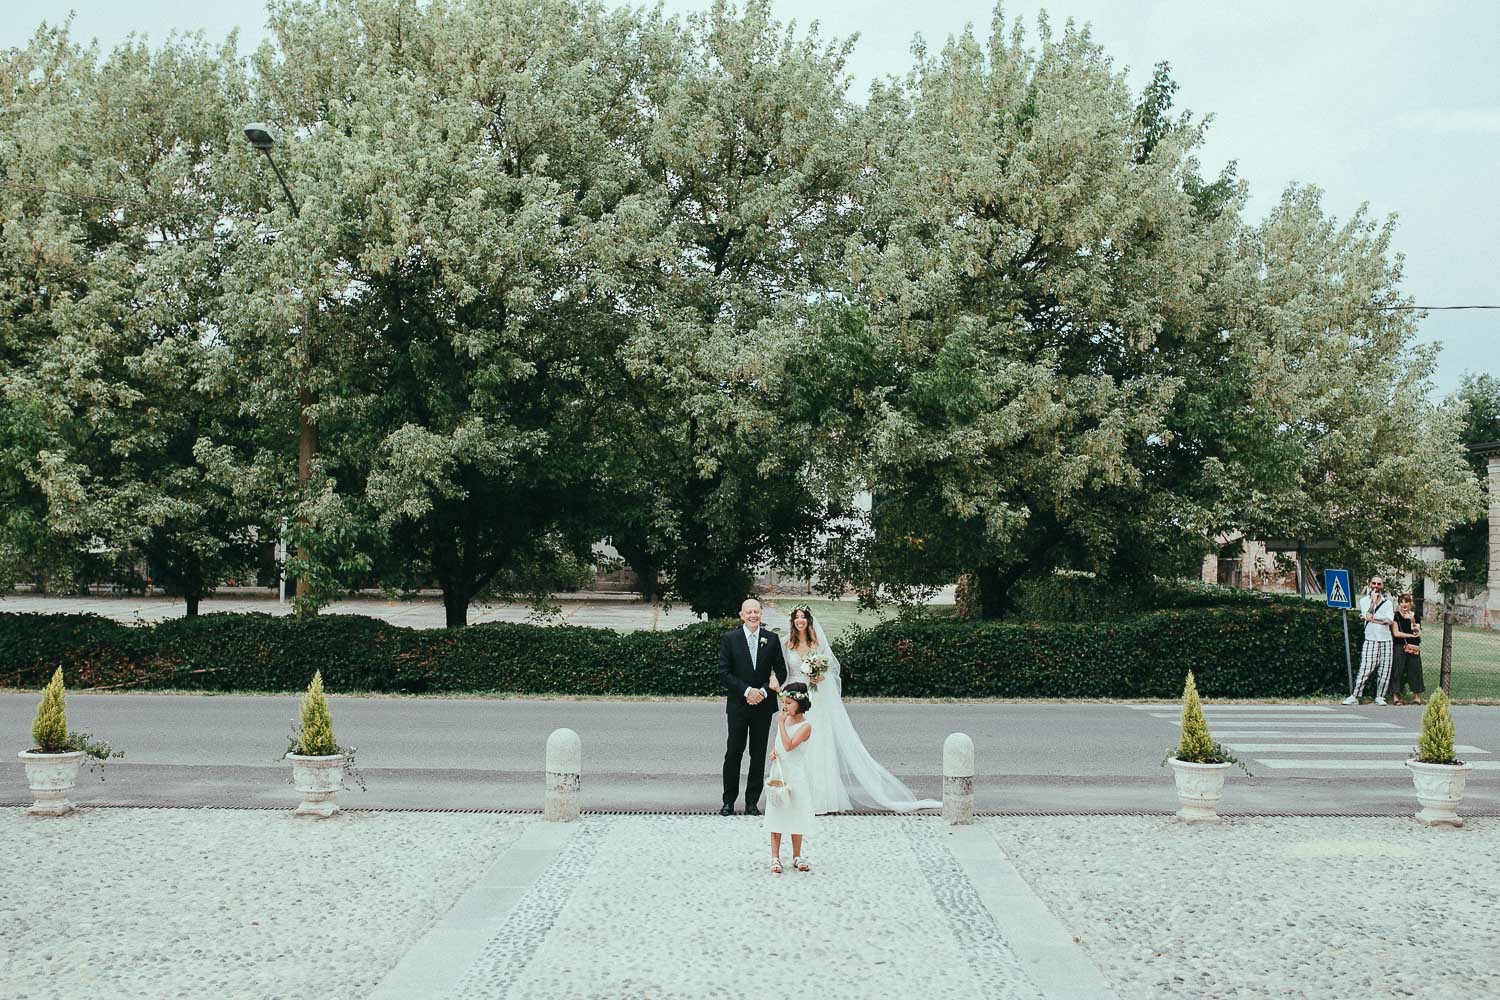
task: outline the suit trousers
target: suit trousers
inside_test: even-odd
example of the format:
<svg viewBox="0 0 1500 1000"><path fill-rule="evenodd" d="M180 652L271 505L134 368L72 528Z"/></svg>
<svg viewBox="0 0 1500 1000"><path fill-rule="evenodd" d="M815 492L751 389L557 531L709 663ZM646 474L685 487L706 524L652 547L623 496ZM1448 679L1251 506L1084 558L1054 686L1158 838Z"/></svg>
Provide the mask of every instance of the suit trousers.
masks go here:
<svg viewBox="0 0 1500 1000"><path fill-rule="evenodd" d="M732 807L738 798L740 767L748 744L750 760L745 792L746 807L758 805L763 790L765 763L770 730L776 702L769 698L754 707L741 698L728 698L726 708L728 729L726 751L723 768L723 803Z"/></svg>

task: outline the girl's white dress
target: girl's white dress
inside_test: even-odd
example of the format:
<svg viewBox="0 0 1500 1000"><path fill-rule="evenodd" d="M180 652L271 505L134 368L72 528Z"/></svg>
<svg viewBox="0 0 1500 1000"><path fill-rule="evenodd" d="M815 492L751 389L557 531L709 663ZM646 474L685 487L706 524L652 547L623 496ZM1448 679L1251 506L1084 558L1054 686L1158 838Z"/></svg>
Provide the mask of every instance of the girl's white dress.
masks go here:
<svg viewBox="0 0 1500 1000"><path fill-rule="evenodd" d="M769 793L766 799L766 806L763 816L763 828L765 832L807 836L813 833L815 823L805 764L808 748L817 738L815 733L793 750L787 751L781 735L779 721L774 726L776 733L775 743L778 760L767 764L767 778L777 777L777 767L790 790L790 804L782 807L777 806ZM808 722L804 722L788 729L794 737Z"/></svg>
<svg viewBox="0 0 1500 1000"><path fill-rule="evenodd" d="M813 812L817 814L846 811L852 808L851 800L865 807L903 812L942 807L939 800L918 800L907 786L877 762L863 745L842 702L840 668L820 625L816 625L817 648L807 653L822 652L828 660L828 666L818 686L809 685L812 707L805 716L815 727L815 734L798 749L806 751L805 769L811 793ZM809 682L803 668L803 656L783 641L783 652L788 671L788 681Z"/></svg>

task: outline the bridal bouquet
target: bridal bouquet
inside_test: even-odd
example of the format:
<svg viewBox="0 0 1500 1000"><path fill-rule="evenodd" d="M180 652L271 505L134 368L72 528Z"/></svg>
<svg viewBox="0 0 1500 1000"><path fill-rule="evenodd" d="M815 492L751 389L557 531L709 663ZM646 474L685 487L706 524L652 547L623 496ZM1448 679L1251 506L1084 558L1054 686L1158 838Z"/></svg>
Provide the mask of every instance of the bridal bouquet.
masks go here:
<svg viewBox="0 0 1500 1000"><path fill-rule="evenodd" d="M824 653L819 652L813 654L804 660L803 669L812 684L816 685L821 681L829 666L828 656Z"/></svg>

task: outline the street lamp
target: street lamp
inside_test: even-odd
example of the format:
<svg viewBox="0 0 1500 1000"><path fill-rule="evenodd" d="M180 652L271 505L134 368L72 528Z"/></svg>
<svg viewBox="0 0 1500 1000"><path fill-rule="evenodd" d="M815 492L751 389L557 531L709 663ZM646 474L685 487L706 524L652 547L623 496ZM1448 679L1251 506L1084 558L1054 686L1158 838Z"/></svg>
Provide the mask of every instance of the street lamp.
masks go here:
<svg viewBox="0 0 1500 1000"><path fill-rule="evenodd" d="M298 380L299 422L298 473L299 485L304 491L310 478L311 464L317 450L316 429L308 415L316 400L309 386L310 350L310 334L312 318L311 300L309 295L304 302L300 358L303 369ZM264 154L272 168L292 211L294 218L300 218L299 207L283 175L272 156L275 139L270 125L260 122L246 124L243 130L245 138L255 150ZM299 573L296 582L296 596L303 599L310 589L304 573ZM306 567L307 551L304 543L298 550L299 559ZM280 554L283 561L283 582L285 553L284 542ZM299 605L299 613L306 606L305 602Z"/></svg>
<svg viewBox="0 0 1500 1000"><path fill-rule="evenodd" d="M300 217L299 207L271 153L275 143L275 138L268 123L254 122L244 126L243 134L252 147L265 155L273 170L290 205L294 217Z"/></svg>

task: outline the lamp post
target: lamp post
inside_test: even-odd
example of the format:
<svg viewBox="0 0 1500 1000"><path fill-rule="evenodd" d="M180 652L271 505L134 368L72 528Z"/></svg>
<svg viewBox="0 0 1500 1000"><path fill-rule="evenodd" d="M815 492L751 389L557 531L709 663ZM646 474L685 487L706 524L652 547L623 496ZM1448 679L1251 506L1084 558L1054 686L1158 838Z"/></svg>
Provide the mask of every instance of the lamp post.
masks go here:
<svg viewBox="0 0 1500 1000"><path fill-rule="evenodd" d="M310 364L310 334L312 318L311 296L304 297L303 319L300 336L300 361L302 368L298 380L298 477L299 485L304 491L310 478L311 464L317 450L316 428L309 417L309 411L316 401L308 384ZM264 123L255 122L244 126L243 134L253 148L264 155L276 176L295 218L300 218L300 209L284 177L272 155L275 139L270 126ZM297 575L295 594L302 599L310 589L304 572ZM307 552L305 544L298 547L298 559L306 566ZM298 604L299 614L307 605L303 602Z"/></svg>

